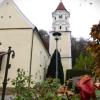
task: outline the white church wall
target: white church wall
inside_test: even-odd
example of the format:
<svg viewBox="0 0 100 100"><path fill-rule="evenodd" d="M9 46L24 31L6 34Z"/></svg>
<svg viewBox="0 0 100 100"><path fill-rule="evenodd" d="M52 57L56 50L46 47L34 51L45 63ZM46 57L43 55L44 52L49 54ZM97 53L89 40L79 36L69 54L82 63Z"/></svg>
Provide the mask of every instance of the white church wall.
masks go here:
<svg viewBox="0 0 100 100"><path fill-rule="evenodd" d="M8 46L12 46L12 48L15 52L15 58L10 60L11 64L12 65L10 69L9 68L8 78L10 78L10 81L8 83L8 87L9 87L13 86L11 84L11 80L15 78L16 76L16 72L18 68L24 69L27 73L28 74L29 74L30 62L31 50L32 34L34 34L33 39L33 49L31 70L31 73L33 80L37 82L45 80L44 79L44 73L46 67L47 69L49 58L49 54L43 44L37 32L31 33L34 31L31 29L27 29L29 30L0 30L0 37L1 37L0 39L2 43L1 47L0 45L0 50L3 51L7 51L8 47ZM6 57L4 57L2 63L2 67L0 73L0 86L2 86L2 82L4 77L5 69Z"/></svg>
<svg viewBox="0 0 100 100"><path fill-rule="evenodd" d="M34 36L33 47L33 51L32 58L33 56L32 63L32 71L33 79L37 82L43 81L45 73L44 73L47 68L49 60L49 54L44 46L44 43L43 45L42 41L37 33L35 32Z"/></svg>
<svg viewBox="0 0 100 100"><path fill-rule="evenodd" d="M16 77L16 72L18 68L25 69L23 70L27 71L29 70L30 58L30 53L31 43L32 29L26 29L28 30L24 29L20 30L22 29L17 30L19 29L15 29L13 30L0 30L0 41L2 44L0 47L0 51L7 51L8 47L9 46L13 47L12 48L15 52L15 58L13 59L11 58L10 62L12 66L11 67L9 70L8 78L10 78L10 81L14 78ZM5 69L3 67L6 65L2 65L2 67L0 73L0 82L3 82L1 81L4 77L4 73ZM12 83L8 82L8 86L11 86L11 84ZM2 62L5 63L7 62Z"/></svg>

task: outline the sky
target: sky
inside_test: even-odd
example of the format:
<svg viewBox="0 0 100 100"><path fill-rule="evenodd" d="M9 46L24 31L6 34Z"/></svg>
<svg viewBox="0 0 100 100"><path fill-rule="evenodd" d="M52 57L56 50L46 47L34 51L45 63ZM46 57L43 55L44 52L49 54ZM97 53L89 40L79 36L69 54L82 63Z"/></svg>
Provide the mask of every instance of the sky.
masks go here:
<svg viewBox="0 0 100 100"><path fill-rule="evenodd" d="M90 37L89 35L91 28L93 24L98 24L100 20L100 0L62 0L63 3L66 8L70 13L70 20L69 18L70 24L70 29L72 32L71 31L72 36L76 37L77 38L84 37L82 38L88 39ZM52 12L54 12L59 4L61 0L14 0L16 4L17 4L20 9L24 14L38 29L39 31L39 29L43 29L47 31L47 32L52 31Z"/></svg>

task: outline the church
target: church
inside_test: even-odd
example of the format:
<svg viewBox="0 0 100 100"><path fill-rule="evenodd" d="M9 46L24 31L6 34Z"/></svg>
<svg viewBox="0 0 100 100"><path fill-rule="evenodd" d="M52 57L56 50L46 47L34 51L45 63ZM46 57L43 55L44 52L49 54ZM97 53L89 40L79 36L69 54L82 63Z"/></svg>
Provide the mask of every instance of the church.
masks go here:
<svg viewBox="0 0 100 100"><path fill-rule="evenodd" d="M9 46L10 46L13 48L11 49L15 51L15 57L14 59L10 58L10 61L11 67L9 70L8 74L8 78L10 79L7 85L9 87L11 87L11 80L15 78L16 76L17 70L18 68L23 69L27 72L27 74L32 75L32 79L37 82L43 81L45 78L46 70L47 70L50 59L56 47L55 39L54 38L52 34L55 32L60 32L61 34L61 36L58 42L58 49L61 55L61 59L63 67L64 72L64 76L65 76L66 70L72 68L71 59L71 32L69 27L70 27L68 20L70 16L70 14L66 9L63 3L61 1L59 4L57 8L52 14L53 21L52 26L52 30L50 33L49 49L48 47L47 47L40 34L37 27L30 22L21 11L18 7L13 0L3 0L0 5L0 87L2 87L2 82L3 82L6 64L7 59L7 55L3 55L2 52L7 52Z"/></svg>

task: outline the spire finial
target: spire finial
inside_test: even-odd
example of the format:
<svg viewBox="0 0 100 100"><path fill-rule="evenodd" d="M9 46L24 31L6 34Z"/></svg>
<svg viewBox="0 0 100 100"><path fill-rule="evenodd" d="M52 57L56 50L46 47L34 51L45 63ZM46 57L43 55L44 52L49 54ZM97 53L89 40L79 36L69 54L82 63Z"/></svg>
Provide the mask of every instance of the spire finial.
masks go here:
<svg viewBox="0 0 100 100"><path fill-rule="evenodd" d="M62 2L62 0L59 1Z"/></svg>

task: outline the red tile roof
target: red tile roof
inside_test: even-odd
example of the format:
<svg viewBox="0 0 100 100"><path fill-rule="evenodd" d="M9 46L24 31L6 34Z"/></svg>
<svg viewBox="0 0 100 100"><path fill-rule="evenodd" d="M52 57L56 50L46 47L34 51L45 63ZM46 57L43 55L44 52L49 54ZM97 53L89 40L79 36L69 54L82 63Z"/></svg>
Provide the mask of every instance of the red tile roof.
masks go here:
<svg viewBox="0 0 100 100"><path fill-rule="evenodd" d="M62 2L60 2L56 10L66 10L66 9Z"/></svg>

